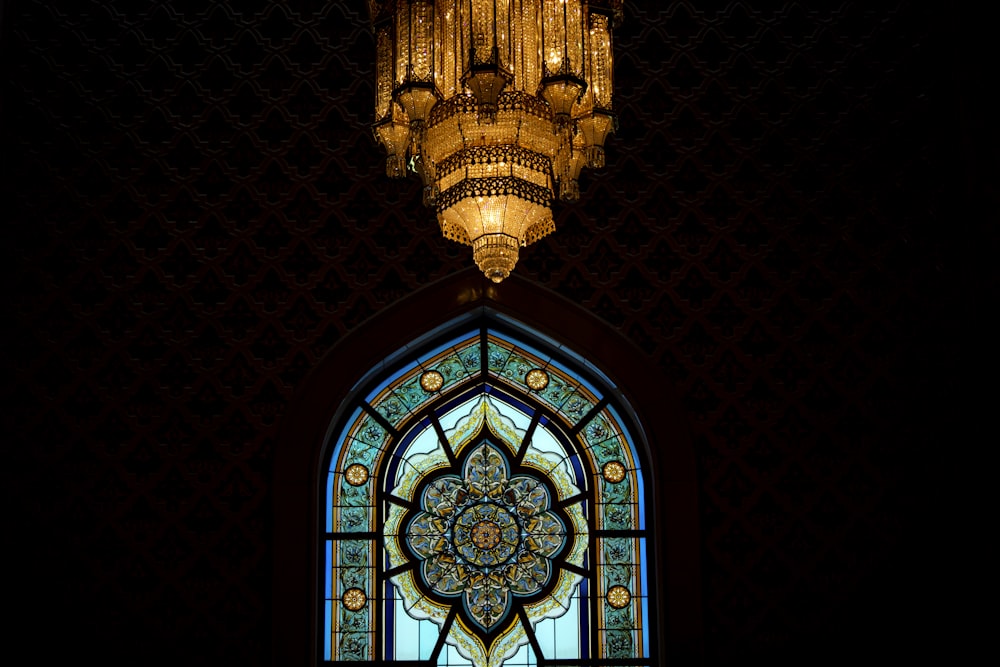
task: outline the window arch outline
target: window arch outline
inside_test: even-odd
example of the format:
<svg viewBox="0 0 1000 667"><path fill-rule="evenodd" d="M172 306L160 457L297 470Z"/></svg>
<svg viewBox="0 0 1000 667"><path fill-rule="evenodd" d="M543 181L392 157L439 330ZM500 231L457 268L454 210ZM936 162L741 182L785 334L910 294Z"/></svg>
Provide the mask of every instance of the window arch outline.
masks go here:
<svg viewBox="0 0 1000 667"><path fill-rule="evenodd" d="M511 317L600 361L601 365L628 399L643 429L655 503L649 508L657 542L656 569L658 664L702 664L704 653L697 468L694 444L676 387L663 376L656 361L618 330L588 310L536 282L515 274L496 287L470 267L431 283L385 307L362 322L351 324L297 385L294 396L282 417L275 448L273 482L271 656L275 667L314 667L322 662L317 649L321 619L317 617L321 565L317 561L321 517L317 514L323 503L320 465L331 421L361 379L414 338L411 332L430 331L442 323L477 314L486 308Z"/></svg>
<svg viewBox="0 0 1000 667"><path fill-rule="evenodd" d="M519 344L546 368L578 379L580 392L596 399L574 419L537 400L533 409L540 419L550 419L571 431L567 436L572 443L578 436L587 449L593 444L581 433L600 416L612 415L620 432L626 435L625 441L631 456L629 471L637 471L635 497L643 499L635 507L638 528L632 529L643 546L635 552L647 555L631 559L641 563L640 570L645 569L645 576L638 575L636 588L641 593L632 604L644 620L633 644L642 649L629 658L634 664L652 664L656 651L656 605L645 604L649 593L657 590L654 568L650 567L655 549L652 536L646 533L645 507L650 501L650 487L643 482L641 471L649 466L645 460L645 437L631 407L614 383L594 365L565 346L515 320L489 308L483 308L460 317L404 346L371 369L354 387L329 424L321 469L336 470L344 450L345 436L357 431L349 430L363 417L387 429L387 439L379 443L379 461L369 474L373 480L381 480L391 456L387 450L395 448L414 425L427 415L426 411L454 399L458 386L464 392L475 392L477 387L495 384L498 389L507 389L533 400L530 393L504 383L502 369L491 364L489 332L493 331L510 342ZM477 331L479 340L479 370L483 375L463 375L458 383L443 387L440 395L413 406L414 414L395 419L384 402L387 390L392 394L393 381L397 388L407 377L412 384L414 373L423 369L422 363L452 345L460 331ZM321 661L345 656L337 651L333 618L338 617L336 608L341 600L332 588L336 575L329 576L334 559L326 545L337 539L327 539L335 532L344 541L351 531L334 531L332 516L324 518L326 534L320 541L326 552L319 557L326 577L319 616L324 619L320 639ZM608 536L599 537L597 515L598 506L597 477L600 473L589 459L585 468L592 480L588 524L591 528L586 549L590 558ZM627 657L607 650L611 642L598 640L600 630L578 658L592 664L601 664L601 660ZM589 612L580 616L595 624L604 617L596 608L606 596L610 584L604 585L601 596L587 583ZM363 531L373 553L369 581L374 583L384 551L375 530ZM369 626L373 628L388 618L377 593L369 612ZM377 639L364 657L369 660L395 657ZM369 527L380 524L380 507L386 498L375 498L373 491ZM529 628L527 643L534 657L546 658ZM337 483L336 474L343 474L345 465L328 476L327 483ZM597 582L596 563L584 567ZM332 497L328 488L325 506L330 507ZM433 656L438 655L442 649L439 641ZM522 618L522 625L532 626ZM457 339L469 340L464 334Z"/></svg>

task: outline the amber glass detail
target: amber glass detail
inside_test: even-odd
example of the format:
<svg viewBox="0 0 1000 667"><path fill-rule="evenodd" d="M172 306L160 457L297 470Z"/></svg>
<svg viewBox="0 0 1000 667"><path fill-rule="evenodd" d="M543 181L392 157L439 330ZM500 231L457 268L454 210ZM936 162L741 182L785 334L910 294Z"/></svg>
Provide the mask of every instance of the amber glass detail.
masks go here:
<svg viewBox="0 0 1000 667"><path fill-rule="evenodd" d="M612 483L617 483L621 482L625 479L626 469L624 465L617 461L610 461L603 466L602 471L603 477L608 481Z"/></svg>
<svg viewBox="0 0 1000 667"><path fill-rule="evenodd" d="M420 378L420 384L423 390L427 392L434 392L440 390L444 383L444 379L441 373L437 371L430 370L423 373Z"/></svg>
<svg viewBox="0 0 1000 667"><path fill-rule="evenodd" d="M535 391L540 391L546 388L549 382L549 376L547 372L539 368L536 368L529 371L525 377L525 384L531 389Z"/></svg>
<svg viewBox="0 0 1000 667"><path fill-rule="evenodd" d="M343 604L349 611L357 611L363 608L367 602L367 597L364 591L358 588L350 588L344 592L342 599Z"/></svg>
<svg viewBox="0 0 1000 667"><path fill-rule="evenodd" d="M614 585L608 591L606 597L608 604L615 609L621 609L628 605L631 600L631 595L628 589L620 585Z"/></svg>
<svg viewBox="0 0 1000 667"><path fill-rule="evenodd" d="M497 546L500 541L500 528L495 522L489 521L481 521L472 527L471 534L471 538L474 545L481 549L491 549Z"/></svg>
<svg viewBox="0 0 1000 667"><path fill-rule="evenodd" d="M353 486L360 486L367 482L369 478L369 470L362 464L355 463L350 465L345 471L344 475L347 482Z"/></svg>

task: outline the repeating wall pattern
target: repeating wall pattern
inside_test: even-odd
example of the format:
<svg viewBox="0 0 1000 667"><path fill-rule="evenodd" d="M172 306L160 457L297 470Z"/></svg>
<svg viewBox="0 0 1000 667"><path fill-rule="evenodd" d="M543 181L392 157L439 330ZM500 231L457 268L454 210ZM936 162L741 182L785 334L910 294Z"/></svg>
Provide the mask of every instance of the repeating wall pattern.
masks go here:
<svg viewBox="0 0 1000 667"><path fill-rule="evenodd" d="M374 49L363 1L20 0L6 3L2 17L4 224L3 484L11 509L26 628L45 628L46 652L58 656L101 655L114 664L142 656L146 664L269 665L271 516L269 483L278 426L299 381L345 332L418 287L472 263L468 249L441 239L433 214L421 206L417 180L387 181L371 132ZM615 38L619 131L609 140L607 168L584 175L580 203L556 206L556 233L524 251L517 272L589 308L636 343L674 384L690 417L700 472L706 656L711 665L839 650L834 638L870 636L914 619L911 579L933 557L912 550L943 493L925 484L944 464L930 455L941 425L948 421L962 349L952 344L972 315L968 258L985 223L971 221L953 241L940 236L956 222L955 193L968 193L960 88L948 70L954 56L951 22L917 4L762 2L630 2Z"/></svg>

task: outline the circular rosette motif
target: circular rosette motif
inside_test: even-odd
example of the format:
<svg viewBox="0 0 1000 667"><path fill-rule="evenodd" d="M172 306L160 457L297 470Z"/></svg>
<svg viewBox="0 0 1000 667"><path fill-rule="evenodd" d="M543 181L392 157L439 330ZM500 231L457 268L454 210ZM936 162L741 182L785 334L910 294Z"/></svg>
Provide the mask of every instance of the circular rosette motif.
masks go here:
<svg viewBox="0 0 1000 667"><path fill-rule="evenodd" d="M456 552L464 562L484 567L495 567L509 560L517 548L520 541L520 528L514 516L502 506L488 503L477 503L462 511L455 520L452 537Z"/></svg>
<svg viewBox="0 0 1000 667"><path fill-rule="evenodd" d="M562 552L568 540L566 524L551 508L550 490L542 481L530 475L511 476L507 460L497 448L487 441L471 449L465 460L461 475L443 474L431 480L421 495L420 509L410 521L406 533L406 542L412 554L421 561L421 577L432 594L451 598L462 597L464 609L469 618L488 632L511 610L511 596L527 597L536 594L549 584L553 569L551 560Z"/></svg>

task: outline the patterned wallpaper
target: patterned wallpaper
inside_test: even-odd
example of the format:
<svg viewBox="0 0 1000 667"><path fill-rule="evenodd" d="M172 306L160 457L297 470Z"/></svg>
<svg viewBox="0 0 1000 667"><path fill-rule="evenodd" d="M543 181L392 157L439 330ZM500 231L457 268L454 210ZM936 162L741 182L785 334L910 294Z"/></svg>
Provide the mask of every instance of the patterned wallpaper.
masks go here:
<svg viewBox="0 0 1000 667"><path fill-rule="evenodd" d="M269 665L271 558L270 472L279 425L300 380L346 331L420 287L472 263L469 250L441 239L415 181L387 181L370 131L374 50L363 1L15 0L2 13L4 221L3 487L11 514L12 589L21 610L18 632L52 659L96 655L110 664ZM690 418L699 468L706 663L845 657L870 639L878 656L899 655L896 641L938 622L923 607L950 593L938 577L914 586L953 532L943 510L951 465L932 454L957 410L958 333L973 322L974 303L996 292L973 290L979 236L989 221L963 219L963 200L990 186L968 166L982 151L968 128L969 101L950 67L957 57L954 22L916 4L698 1L630 2L616 38L616 88L621 130L609 141L607 168L584 174L582 201L557 207L557 232L524 252L516 272L587 307L632 340L673 383Z"/></svg>

